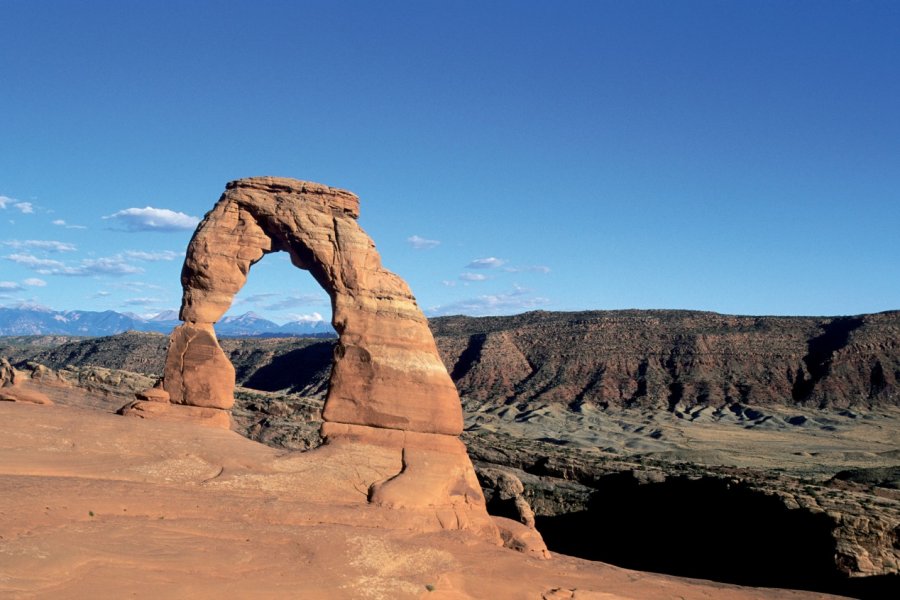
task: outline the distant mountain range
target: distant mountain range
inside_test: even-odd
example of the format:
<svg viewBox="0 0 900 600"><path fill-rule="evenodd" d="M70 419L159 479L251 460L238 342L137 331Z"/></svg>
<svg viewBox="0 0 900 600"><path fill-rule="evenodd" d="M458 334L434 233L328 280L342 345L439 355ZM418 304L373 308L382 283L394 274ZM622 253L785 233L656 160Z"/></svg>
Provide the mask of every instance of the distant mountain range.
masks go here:
<svg viewBox="0 0 900 600"><path fill-rule="evenodd" d="M132 313L121 313L113 311L55 311L41 307L0 307L0 336L39 335L106 336L131 330L135 331L168 333L180 323L177 311L165 311L149 318ZM337 337L328 321L296 321L279 324L249 312L242 315L222 318L215 326L218 336L294 336Z"/></svg>

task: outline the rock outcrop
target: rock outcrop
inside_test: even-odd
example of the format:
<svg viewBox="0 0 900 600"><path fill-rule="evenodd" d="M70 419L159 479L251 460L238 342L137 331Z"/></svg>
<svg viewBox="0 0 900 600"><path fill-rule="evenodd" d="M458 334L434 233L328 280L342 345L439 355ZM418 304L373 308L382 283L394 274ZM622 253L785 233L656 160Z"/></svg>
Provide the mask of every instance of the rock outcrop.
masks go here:
<svg viewBox="0 0 900 600"><path fill-rule="evenodd" d="M24 383L19 375L6 358L0 358L0 401L21 402L36 404L52 404L52 401L42 392L28 388Z"/></svg>
<svg viewBox="0 0 900 600"><path fill-rule="evenodd" d="M371 238L358 226L359 200L353 193L318 184L281 178L259 177L229 182L222 197L200 223L188 247L181 278L184 294L179 318L185 322L172 332L167 353L163 383L169 403L141 399L123 408L123 414L168 417L177 415L223 425L234 402L235 370L219 345L212 325L222 317L245 282L251 267L268 253L286 251L295 267L308 271L332 298L333 325L338 334L324 410L323 436L333 444L353 443L373 444L394 449L401 460L399 472L370 486L369 501L380 505L432 510L442 528L476 528L496 538L496 529L485 512L484 499L463 444L458 440L464 423L458 393L440 357L427 322L404 280L384 268Z"/></svg>

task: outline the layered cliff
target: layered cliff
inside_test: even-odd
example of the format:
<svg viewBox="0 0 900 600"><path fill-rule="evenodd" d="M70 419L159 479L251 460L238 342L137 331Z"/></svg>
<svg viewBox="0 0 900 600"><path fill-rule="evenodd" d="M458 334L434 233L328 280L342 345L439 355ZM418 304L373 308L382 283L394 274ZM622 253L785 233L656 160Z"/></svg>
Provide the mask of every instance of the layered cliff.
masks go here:
<svg viewBox="0 0 900 600"><path fill-rule="evenodd" d="M510 317L447 317L430 321L443 357L462 395L481 402L564 403L574 408L585 403L602 406L655 408L685 412L699 405L721 406L736 403L756 405L791 404L835 408L899 404L900 400L900 311L848 317L748 317L689 311L594 311L569 313L532 312Z"/></svg>
<svg viewBox="0 0 900 600"><path fill-rule="evenodd" d="M575 408L585 403L601 406L653 408L685 412L699 405L721 406L736 403L762 406L800 404L809 408L867 407L900 404L900 311L845 317L752 317L690 311L635 311L534 312L508 317L445 317L429 320L439 352L462 396L477 403L561 403ZM222 347L236 367L238 384L267 391L324 389L328 380L332 342L298 338L268 339L222 339ZM147 373L162 373L166 339L159 335L130 332L106 338L78 339L49 350L30 345L2 348L13 362L31 359L55 368L90 364Z"/></svg>

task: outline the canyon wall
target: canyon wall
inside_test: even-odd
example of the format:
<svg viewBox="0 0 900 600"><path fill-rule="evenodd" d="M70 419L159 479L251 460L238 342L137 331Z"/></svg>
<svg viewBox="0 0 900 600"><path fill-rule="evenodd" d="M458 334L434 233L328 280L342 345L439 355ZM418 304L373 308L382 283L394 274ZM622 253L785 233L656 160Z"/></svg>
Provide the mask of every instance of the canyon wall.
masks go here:
<svg viewBox="0 0 900 600"><path fill-rule="evenodd" d="M580 403L686 410L701 403L718 406L734 402L756 405L801 404L810 407L862 407L900 404L900 311L845 317L751 317L691 311L636 311L534 312L508 317L444 317L429 320L440 354L463 398L478 402L558 402L577 407ZM333 342L294 338L225 338L220 343L236 369L238 384L261 390L324 390L327 385ZM29 346L0 348L13 362L31 359L55 368L89 364L146 373L163 372L166 341L165 336L132 332L110 337L76 340L45 350Z"/></svg>

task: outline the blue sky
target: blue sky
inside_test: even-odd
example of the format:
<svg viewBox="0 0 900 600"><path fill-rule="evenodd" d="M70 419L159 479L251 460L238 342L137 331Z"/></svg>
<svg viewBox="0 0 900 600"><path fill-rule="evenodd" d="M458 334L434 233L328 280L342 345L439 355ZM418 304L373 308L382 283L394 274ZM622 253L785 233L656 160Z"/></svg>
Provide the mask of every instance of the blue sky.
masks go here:
<svg viewBox="0 0 900 600"><path fill-rule="evenodd" d="M740 314L853 314L900 308L900 2L774 1L594 2L181 2L0 0L0 305L35 303L55 309L116 310L148 314L179 306L181 260L195 222L215 203L228 180L257 175L289 176L349 189L361 196L361 225L373 237L386 266L408 280L426 314L508 314L536 309L685 308ZM231 314L253 311L280 322L331 314L326 297L310 277L275 254L256 265Z"/></svg>

